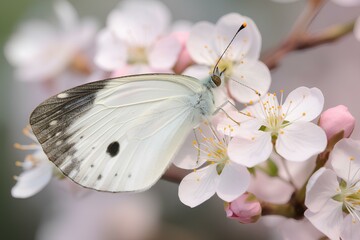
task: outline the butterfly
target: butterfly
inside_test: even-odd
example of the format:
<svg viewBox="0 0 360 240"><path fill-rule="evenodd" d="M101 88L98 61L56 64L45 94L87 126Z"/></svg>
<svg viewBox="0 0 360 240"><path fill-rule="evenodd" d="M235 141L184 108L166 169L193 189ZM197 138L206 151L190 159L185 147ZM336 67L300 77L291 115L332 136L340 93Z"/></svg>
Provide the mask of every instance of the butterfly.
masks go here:
<svg viewBox="0 0 360 240"><path fill-rule="evenodd" d="M215 64L213 73L209 78L202 81L189 76L169 74L147 74L127 76L98 81L79 86L60 93L48 99L35 108L30 117L30 124L35 135L49 159L67 176L77 183L85 187L102 191L117 192L140 191L146 190L156 183L168 167L172 159L192 130L205 120L209 119L216 110L213 89L221 85L221 73ZM245 27L245 22L234 36Z"/></svg>

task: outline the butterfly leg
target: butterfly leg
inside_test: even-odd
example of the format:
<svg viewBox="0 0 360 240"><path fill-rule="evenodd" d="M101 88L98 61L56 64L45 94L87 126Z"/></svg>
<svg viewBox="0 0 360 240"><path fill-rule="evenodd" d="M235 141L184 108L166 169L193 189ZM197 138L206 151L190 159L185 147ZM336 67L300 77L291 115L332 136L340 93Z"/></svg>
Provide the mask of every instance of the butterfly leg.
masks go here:
<svg viewBox="0 0 360 240"><path fill-rule="evenodd" d="M197 127L196 129L193 129L194 136L195 138L195 143L193 143L197 145L196 149L197 147L197 157L196 164L198 164L200 160L200 145L196 132Z"/></svg>
<svg viewBox="0 0 360 240"><path fill-rule="evenodd" d="M230 115L222 108L228 104L232 105L236 110L238 113L243 114L245 113L240 112L236 107L231 101L228 100L222 104L218 107L217 108L214 112L213 115L215 115L220 111L224 112L225 115L231 120L238 125L240 125L240 122L237 121L230 116Z"/></svg>

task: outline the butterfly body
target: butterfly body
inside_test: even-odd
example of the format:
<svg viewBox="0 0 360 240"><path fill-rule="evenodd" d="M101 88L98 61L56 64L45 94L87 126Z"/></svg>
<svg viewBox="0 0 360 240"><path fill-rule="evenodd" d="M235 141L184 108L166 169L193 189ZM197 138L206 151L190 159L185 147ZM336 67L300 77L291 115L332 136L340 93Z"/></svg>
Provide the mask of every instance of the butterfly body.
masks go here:
<svg viewBox="0 0 360 240"><path fill-rule="evenodd" d="M162 175L189 133L203 121L209 118L215 110L214 98L212 90L216 86L210 78L203 81L188 76L165 74L144 74L104 80L87 84L70 89L50 98L38 106L33 112L30 118L30 123L34 133L49 158L63 173L82 186L102 191L118 192L123 191L137 191L144 190L152 186Z"/></svg>

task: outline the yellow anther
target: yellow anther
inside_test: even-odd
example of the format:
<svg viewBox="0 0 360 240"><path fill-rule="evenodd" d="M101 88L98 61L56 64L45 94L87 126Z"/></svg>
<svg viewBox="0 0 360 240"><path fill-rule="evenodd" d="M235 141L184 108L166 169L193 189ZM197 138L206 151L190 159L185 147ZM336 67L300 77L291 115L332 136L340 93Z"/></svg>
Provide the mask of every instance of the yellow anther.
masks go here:
<svg viewBox="0 0 360 240"><path fill-rule="evenodd" d="M255 137L253 137L250 139L254 141L255 139Z"/></svg>
<svg viewBox="0 0 360 240"><path fill-rule="evenodd" d="M252 105L253 103L252 99L251 101L250 99L249 104Z"/></svg>
<svg viewBox="0 0 360 240"><path fill-rule="evenodd" d="M283 93L285 91L282 89L281 88L280 93Z"/></svg>
<svg viewBox="0 0 360 240"><path fill-rule="evenodd" d="M304 112L303 111L302 116L305 116L306 114L306 112Z"/></svg>
<svg viewBox="0 0 360 240"><path fill-rule="evenodd" d="M20 167L24 166L23 165L23 162L17 161L15 162L15 166Z"/></svg>
<svg viewBox="0 0 360 240"><path fill-rule="evenodd" d="M197 145L197 141L195 140L193 140L193 145Z"/></svg>
<svg viewBox="0 0 360 240"><path fill-rule="evenodd" d="M349 160L355 160L355 157L351 156L350 155Z"/></svg>
<svg viewBox="0 0 360 240"><path fill-rule="evenodd" d="M284 130L283 132L281 129L280 134L284 134Z"/></svg>

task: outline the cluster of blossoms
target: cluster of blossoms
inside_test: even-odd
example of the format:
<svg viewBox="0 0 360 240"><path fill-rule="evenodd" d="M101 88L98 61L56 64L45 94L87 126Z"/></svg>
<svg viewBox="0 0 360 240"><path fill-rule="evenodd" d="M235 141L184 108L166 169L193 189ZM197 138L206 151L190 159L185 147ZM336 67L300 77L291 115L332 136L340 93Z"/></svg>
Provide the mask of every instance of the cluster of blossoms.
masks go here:
<svg viewBox="0 0 360 240"><path fill-rule="evenodd" d="M271 81L270 69L259 60L261 48L261 35L255 23L249 18L236 13L227 14L219 19L216 24L203 21L195 24L171 24L171 12L160 1L124 1L109 14L105 28L99 30L95 21L90 19L80 20L75 10L67 1L56 2L55 11L60 23L60 29L37 20L21 26L9 40L5 48L5 54L8 60L15 68L15 78L26 81L59 82L62 77L74 73L85 83L97 78L157 72L189 75L201 79L209 76L218 61L219 71L224 73L222 85L214 91L216 101L222 103L229 100L229 105L212 120L195 130L191 146L179 151L192 152L183 157L178 157L173 162L177 167L194 170L182 179L179 186L179 198L187 206L196 207L216 194L225 202L225 210L228 217L243 223L251 223L258 220L266 206L271 208L272 201L265 192L262 176L286 184L290 195L300 196L297 203L304 205L304 216L320 231L331 239L356 239L360 234L360 143L350 139L339 140L344 137L349 137L354 127L354 119L343 105L324 112L321 116L318 125L312 122L323 112L324 96L318 88L300 87L289 93L285 100L281 91L279 100L275 93L268 93ZM25 134L36 142L28 146L15 145L21 149L35 150L33 154L27 156L23 163L16 163L25 170L16 178L17 182L11 192L14 197L25 198L36 194L49 182L52 176L61 176L49 161L30 130L26 127ZM300 183L295 182L294 175L300 165L291 170L292 165L311 162L318 155L318 160L324 160L320 167ZM235 39L228 49L224 52L239 26L245 22L248 26ZM305 197L301 200L301 188L306 189ZM235 109L241 103L247 106L243 109ZM277 194L275 183L270 191ZM325 165L330 151L329 165Z"/></svg>

